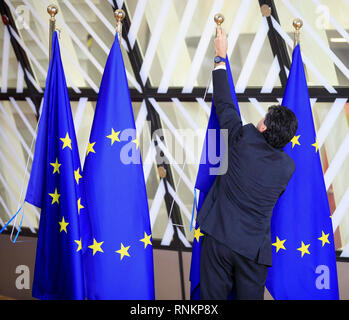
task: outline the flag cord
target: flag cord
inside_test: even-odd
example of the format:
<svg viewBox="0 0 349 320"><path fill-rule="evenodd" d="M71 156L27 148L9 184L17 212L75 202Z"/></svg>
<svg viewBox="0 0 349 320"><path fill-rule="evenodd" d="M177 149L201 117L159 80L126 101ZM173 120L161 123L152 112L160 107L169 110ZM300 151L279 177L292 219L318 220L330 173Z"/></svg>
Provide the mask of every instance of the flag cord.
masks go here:
<svg viewBox="0 0 349 320"><path fill-rule="evenodd" d="M17 211L16 215L12 228L11 232L10 237L11 242L15 243L16 241L21 228L24 215L24 207L23 209L24 201L22 204L23 190L24 190L25 178L28 172L29 162L30 156L28 153L28 155L25 168L21 186L20 196L19 197ZM33 137L29 151L32 152L34 144L37 134L38 126L40 121L41 115L40 115L36 125L35 131L35 135ZM17 223L18 213L22 210L22 214L20 222L17 233L13 241L13 237L14 230L16 227Z"/></svg>
<svg viewBox="0 0 349 320"><path fill-rule="evenodd" d="M169 219L171 218L174 202L175 201L174 197L172 197L172 201L170 210L169 215ZM180 175L179 179L176 186L175 191L177 191L180 183L182 179L182 175ZM181 169L183 171L185 167L186 163L185 160ZM176 226L181 226L185 228L185 226L183 225L178 225Z"/></svg>
<svg viewBox="0 0 349 320"><path fill-rule="evenodd" d="M208 81L203 98L203 100L204 102L212 79L212 72L208 80ZM171 218L174 202L174 197L172 197L172 201L170 210L169 215L169 219ZM181 174L180 177L177 183L175 190L178 190L179 185L182 179L182 178ZM185 159L182 167L181 170L183 171L186 165L186 162ZM176 226L181 226L185 228L185 226L183 225L176 224ZM175 225L174 223L173 225Z"/></svg>
<svg viewBox="0 0 349 320"><path fill-rule="evenodd" d="M209 78L208 81L204 95L203 100L204 102L209 88L209 86L210 85L212 78L212 73L211 73Z"/></svg>

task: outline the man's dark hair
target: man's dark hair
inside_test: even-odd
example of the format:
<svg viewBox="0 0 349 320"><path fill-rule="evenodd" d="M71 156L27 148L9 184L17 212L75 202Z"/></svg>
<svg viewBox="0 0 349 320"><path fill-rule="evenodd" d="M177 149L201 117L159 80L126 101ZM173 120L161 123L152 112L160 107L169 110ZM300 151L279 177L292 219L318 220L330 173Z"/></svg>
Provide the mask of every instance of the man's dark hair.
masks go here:
<svg viewBox="0 0 349 320"><path fill-rule="evenodd" d="M273 105L268 108L268 111L265 117L264 123L267 128L263 133L263 135L268 143L275 148L282 148L287 145L290 141L295 135L298 127L298 122L296 117L294 113L288 108L284 106L278 105Z"/></svg>

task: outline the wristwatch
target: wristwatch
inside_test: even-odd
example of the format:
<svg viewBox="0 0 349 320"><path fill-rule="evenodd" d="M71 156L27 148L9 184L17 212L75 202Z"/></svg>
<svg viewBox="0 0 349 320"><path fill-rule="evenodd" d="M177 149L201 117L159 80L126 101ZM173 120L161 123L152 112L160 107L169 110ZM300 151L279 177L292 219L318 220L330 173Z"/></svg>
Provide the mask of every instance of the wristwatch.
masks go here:
<svg viewBox="0 0 349 320"><path fill-rule="evenodd" d="M222 57L218 56L217 56L214 58L214 62L217 64L221 62L226 62L226 59Z"/></svg>

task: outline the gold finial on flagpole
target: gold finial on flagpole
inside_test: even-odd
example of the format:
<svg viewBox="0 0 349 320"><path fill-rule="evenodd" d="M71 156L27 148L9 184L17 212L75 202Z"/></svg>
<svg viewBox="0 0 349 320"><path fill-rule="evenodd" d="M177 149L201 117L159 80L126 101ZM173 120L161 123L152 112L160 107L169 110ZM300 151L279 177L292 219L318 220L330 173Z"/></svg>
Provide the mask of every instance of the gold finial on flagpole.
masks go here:
<svg viewBox="0 0 349 320"><path fill-rule="evenodd" d="M55 30L56 26L56 19L55 17L59 10L58 11L58 7L52 4L47 7L47 11L50 16L49 27L49 58L51 58L52 48L52 40L53 34Z"/></svg>
<svg viewBox="0 0 349 320"><path fill-rule="evenodd" d="M299 18L297 18L293 20L293 27L295 28L294 39L294 49L300 41L300 29L301 29L303 25L303 21Z"/></svg>
<svg viewBox="0 0 349 320"><path fill-rule="evenodd" d="M270 17L271 15L271 11L272 11L270 6L266 4L263 4L260 8L261 12L263 17Z"/></svg>
<svg viewBox="0 0 349 320"><path fill-rule="evenodd" d="M221 28L221 26L225 19L223 15L221 13L217 13L214 17L214 20L217 26L216 29L216 36L217 34L217 29Z"/></svg>
<svg viewBox="0 0 349 320"><path fill-rule="evenodd" d="M114 16L117 21L116 27L116 31L118 35L119 44L121 42L122 34L122 21L125 17L125 13L122 9L118 9L114 11Z"/></svg>

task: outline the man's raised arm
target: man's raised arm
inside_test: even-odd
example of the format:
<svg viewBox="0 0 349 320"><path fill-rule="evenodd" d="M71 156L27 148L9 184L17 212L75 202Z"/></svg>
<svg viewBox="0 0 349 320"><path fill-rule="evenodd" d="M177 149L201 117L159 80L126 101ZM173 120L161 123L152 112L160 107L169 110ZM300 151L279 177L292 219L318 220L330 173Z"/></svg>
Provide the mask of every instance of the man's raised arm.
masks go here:
<svg viewBox="0 0 349 320"><path fill-rule="evenodd" d="M224 61L216 63L213 72L213 103L216 108L216 112L220 123L221 129L228 129L229 137L234 136L237 131L241 128L242 124L241 119L235 107L232 97L229 84L228 77ZM217 36L214 41L215 49L215 57L226 57L227 51L227 38L225 33L223 29L217 29Z"/></svg>

